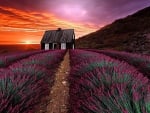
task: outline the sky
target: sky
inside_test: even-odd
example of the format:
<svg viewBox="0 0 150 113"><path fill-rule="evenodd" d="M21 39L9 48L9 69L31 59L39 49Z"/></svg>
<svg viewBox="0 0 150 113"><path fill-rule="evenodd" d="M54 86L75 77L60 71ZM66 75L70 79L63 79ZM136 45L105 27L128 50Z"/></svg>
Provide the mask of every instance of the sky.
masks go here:
<svg viewBox="0 0 150 113"><path fill-rule="evenodd" d="M150 6L150 0L0 0L0 44L6 44L27 43L25 44L32 43L40 43L40 41L46 29L47 30L51 30L59 28L66 29L75 29L76 38L77 38L95 31L117 19L125 17L134 13L139 10L144 8L148 6Z"/></svg>

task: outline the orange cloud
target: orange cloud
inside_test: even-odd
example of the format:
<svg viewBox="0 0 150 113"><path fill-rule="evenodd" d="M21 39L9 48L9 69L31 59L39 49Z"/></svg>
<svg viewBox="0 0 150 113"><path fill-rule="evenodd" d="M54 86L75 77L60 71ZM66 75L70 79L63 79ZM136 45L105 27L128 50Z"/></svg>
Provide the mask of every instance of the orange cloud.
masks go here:
<svg viewBox="0 0 150 113"><path fill-rule="evenodd" d="M16 9L7 7L0 7L0 18L1 16L0 23L0 43L6 42L15 43L13 42L17 43L26 42L24 41L29 40L33 42L34 43L40 43L40 41L45 30L57 29L59 27L66 29L68 28L75 29L76 35L76 37L78 37L94 31L101 27L90 23L80 23L70 22L66 20L61 19L54 15L54 14L42 12L29 12Z"/></svg>

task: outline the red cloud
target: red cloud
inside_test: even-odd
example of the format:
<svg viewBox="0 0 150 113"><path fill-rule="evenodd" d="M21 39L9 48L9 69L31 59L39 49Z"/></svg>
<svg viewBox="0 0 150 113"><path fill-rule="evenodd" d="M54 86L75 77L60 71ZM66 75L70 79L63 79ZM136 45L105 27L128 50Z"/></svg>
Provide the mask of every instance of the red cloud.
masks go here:
<svg viewBox="0 0 150 113"><path fill-rule="evenodd" d="M42 12L31 12L19 10L13 8L5 7L0 7L0 18L1 16L0 23L0 41L8 41L12 42L16 41L16 43L19 42L23 42L27 40L31 40L32 42L39 43L45 30L53 29L57 29L58 27L65 28L71 28L75 29L76 35L76 36L80 36L91 32L94 31L100 27L90 23L85 24L81 23L70 22L66 20L63 20L54 15L54 14Z"/></svg>

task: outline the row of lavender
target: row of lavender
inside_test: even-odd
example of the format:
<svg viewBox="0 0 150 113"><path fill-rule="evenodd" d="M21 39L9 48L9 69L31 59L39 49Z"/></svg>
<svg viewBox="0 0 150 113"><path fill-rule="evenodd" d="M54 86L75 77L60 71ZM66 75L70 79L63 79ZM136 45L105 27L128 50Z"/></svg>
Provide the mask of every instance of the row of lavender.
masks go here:
<svg viewBox="0 0 150 113"><path fill-rule="evenodd" d="M45 51L40 50L42 51L37 50L39 51L30 51L26 52L16 53L13 54L13 53L9 55L10 54L6 55L0 55L0 68L6 67L12 63L16 61L30 56L33 55L44 52Z"/></svg>
<svg viewBox="0 0 150 113"><path fill-rule="evenodd" d="M50 89L53 84L54 80L54 73L60 62L63 58L65 51L56 50L56 51L45 52L43 53L37 54L25 59L16 62L5 69L0 69L0 113L34 113L36 108L41 101L42 98L49 94Z"/></svg>
<svg viewBox="0 0 150 113"><path fill-rule="evenodd" d="M150 56L143 55L139 54L135 54L126 52L122 52L111 50L90 50L92 51L102 53L109 56L119 60L127 62L131 65L135 66L139 71L149 78L150 78Z"/></svg>
<svg viewBox="0 0 150 113"><path fill-rule="evenodd" d="M150 113L150 88L149 79L143 76L143 74L139 73L135 68L124 62L121 62L117 60L111 58L102 54L97 53L88 51L78 50L71 51L70 50L71 66L71 70L69 78L70 87L69 85L70 90L69 92L70 96L69 100L70 108L69 113Z"/></svg>

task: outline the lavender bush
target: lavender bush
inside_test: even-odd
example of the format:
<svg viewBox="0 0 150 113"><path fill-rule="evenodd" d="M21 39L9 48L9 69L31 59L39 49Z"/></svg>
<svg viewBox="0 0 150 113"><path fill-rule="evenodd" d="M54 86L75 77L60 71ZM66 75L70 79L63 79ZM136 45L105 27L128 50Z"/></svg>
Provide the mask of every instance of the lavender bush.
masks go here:
<svg viewBox="0 0 150 113"><path fill-rule="evenodd" d="M135 68L124 62L121 62L117 60L111 59L110 57L100 54L99 53L99 58L96 54L97 58L96 57L97 61L92 62L90 57L85 59L82 57L80 57L80 53L86 55L86 52L89 54L90 52L84 51L82 50L77 50L73 51L70 51L70 57L72 58L71 60L77 59L73 62L84 60L86 60L86 62L82 62L74 66L72 63L71 72L69 77L70 87L69 85L70 91L69 90L70 98L69 100L70 108L69 112L74 113L149 113L150 111L150 87L149 80L136 70ZM95 52L91 52L92 53L90 54L94 56Z"/></svg>
<svg viewBox="0 0 150 113"><path fill-rule="evenodd" d="M138 54L135 54L126 52L122 52L111 50L104 50L106 51L102 50L98 51L99 50L91 50L97 52L102 53L109 56L117 59L123 61L128 62L129 64L134 66L141 72L146 76L149 78L150 78L150 56Z"/></svg>
<svg viewBox="0 0 150 113"><path fill-rule="evenodd" d="M55 51L51 51L43 53L38 54L19 61L11 65L6 69L0 69L0 113L34 113L37 106L41 101L42 98L48 95L49 95L50 89L53 84L54 80L54 71L58 66L58 65L63 58L65 51L61 51L57 50ZM35 62L32 62L31 58L32 59L37 59L39 63ZM53 70L49 69L49 66L53 65ZM45 63L43 66L43 62Z"/></svg>
<svg viewBox="0 0 150 113"><path fill-rule="evenodd" d="M33 55L40 53L41 53L45 52L41 50L42 51L34 51L24 52L11 54L9 55L10 54L6 55L1 55L0 58L0 68L6 67L12 63L16 61L30 56Z"/></svg>

